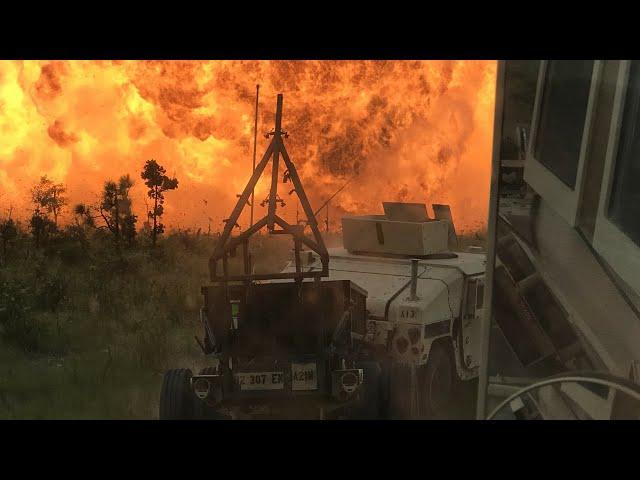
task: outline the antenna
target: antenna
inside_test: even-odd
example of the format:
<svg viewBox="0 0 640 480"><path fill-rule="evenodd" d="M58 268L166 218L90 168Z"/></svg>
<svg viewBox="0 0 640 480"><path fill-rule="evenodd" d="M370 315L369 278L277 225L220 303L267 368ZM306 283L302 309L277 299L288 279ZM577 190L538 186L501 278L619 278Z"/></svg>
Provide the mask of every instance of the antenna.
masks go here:
<svg viewBox="0 0 640 480"><path fill-rule="evenodd" d="M253 154L252 173L255 172L256 164L257 135L258 111L259 89L260 87L258 83L256 86L255 118L254 125L254 145ZM250 211L250 227L253 226L254 200L254 188L252 188L251 196Z"/></svg>
<svg viewBox="0 0 640 480"><path fill-rule="evenodd" d="M325 223L326 231L329 232L329 205L330 201L338 195L357 175L354 175L344 184L325 201L314 213L314 216L317 216L321 212L323 208L327 208Z"/></svg>
<svg viewBox="0 0 640 480"><path fill-rule="evenodd" d="M356 176L357 175L354 175L341 187L324 202L314 213L314 215L316 215L326 206L328 206L329 202L343 190Z"/></svg>

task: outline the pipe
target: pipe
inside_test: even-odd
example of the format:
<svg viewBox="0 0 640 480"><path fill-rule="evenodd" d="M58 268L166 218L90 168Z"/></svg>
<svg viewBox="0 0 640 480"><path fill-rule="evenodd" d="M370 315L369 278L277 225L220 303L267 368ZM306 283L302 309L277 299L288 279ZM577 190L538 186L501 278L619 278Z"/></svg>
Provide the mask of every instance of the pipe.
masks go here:
<svg viewBox="0 0 640 480"><path fill-rule="evenodd" d="M417 293L418 264L419 260L417 259L411 259L411 268L410 295L409 300L414 301L418 300Z"/></svg>

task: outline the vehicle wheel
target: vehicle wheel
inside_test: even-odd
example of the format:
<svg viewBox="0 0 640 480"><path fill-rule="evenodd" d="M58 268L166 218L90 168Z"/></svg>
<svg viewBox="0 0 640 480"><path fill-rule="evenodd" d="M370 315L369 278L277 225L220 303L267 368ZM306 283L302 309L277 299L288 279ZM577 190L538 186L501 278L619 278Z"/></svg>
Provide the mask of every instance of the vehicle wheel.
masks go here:
<svg viewBox="0 0 640 480"><path fill-rule="evenodd" d="M356 415L356 418L363 419L379 419L384 411L383 404L384 399L382 381L382 370L379 362L370 361L356 362L356 368L363 368L363 381L362 390L360 394L360 400Z"/></svg>
<svg viewBox="0 0 640 480"><path fill-rule="evenodd" d="M442 418L446 413L448 408L452 402L457 385L457 378L452 349L449 343L445 341L437 341L432 345L426 365L421 366L418 372L418 388L419 414L421 418Z"/></svg>
<svg viewBox="0 0 640 480"><path fill-rule="evenodd" d="M191 370L187 369L174 369L166 372L164 378L160 395L159 418L162 420L181 420L192 419L194 416L194 396L191 390L190 381L192 374Z"/></svg>

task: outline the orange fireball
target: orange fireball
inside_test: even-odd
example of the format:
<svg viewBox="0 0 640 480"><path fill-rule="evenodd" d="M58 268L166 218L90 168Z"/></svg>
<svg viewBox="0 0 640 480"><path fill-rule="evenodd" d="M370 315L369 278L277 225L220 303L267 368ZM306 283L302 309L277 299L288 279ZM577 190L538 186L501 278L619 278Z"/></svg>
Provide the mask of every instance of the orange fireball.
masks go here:
<svg viewBox="0 0 640 480"><path fill-rule="evenodd" d="M287 149L299 172L314 209L354 175L355 179L330 203L331 228L338 228L341 214L380 213L382 200L450 204L459 230L474 230L484 227L487 217L496 65L495 61L0 61L0 218L12 208L14 217L23 218L30 214L29 189L44 174L67 185L69 203L96 202L104 181L128 173L137 181L132 191L135 214L145 218L145 187L139 177L144 162L153 157L181 182L179 188L167 195L164 223L177 228L219 229L250 176L252 163L255 85L260 84L258 135L258 161L269 142L263 135L273 127L276 93L284 93L283 129L288 132ZM279 192L287 204L279 213L293 224L296 214L296 199L287 195L287 184ZM266 175L256 191L256 219L263 215L259 202L267 195L269 183ZM249 221L248 210L241 220L243 228ZM72 219L68 207L66 221Z"/></svg>

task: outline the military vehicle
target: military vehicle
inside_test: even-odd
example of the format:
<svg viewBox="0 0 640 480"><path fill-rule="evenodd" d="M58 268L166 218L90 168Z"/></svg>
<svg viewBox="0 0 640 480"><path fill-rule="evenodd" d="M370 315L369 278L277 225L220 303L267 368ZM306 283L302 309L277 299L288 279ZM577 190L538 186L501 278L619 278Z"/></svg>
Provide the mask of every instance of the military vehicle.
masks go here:
<svg viewBox="0 0 640 480"><path fill-rule="evenodd" d="M456 251L457 239L449 207L445 205L432 205L436 218L429 218L425 204L383 202L384 215L347 216L342 217L343 247L329 249L329 280L354 282L368 292L367 299L366 330L363 342L381 367L383 377L381 383L386 401L385 410L390 418L446 418L452 414L451 407L464 382L478 377L479 348L478 331L483 310L485 254L474 248L469 252ZM312 272L322 267L317 255L310 253L305 257L304 272ZM283 271L292 272L296 266L291 262Z"/></svg>

